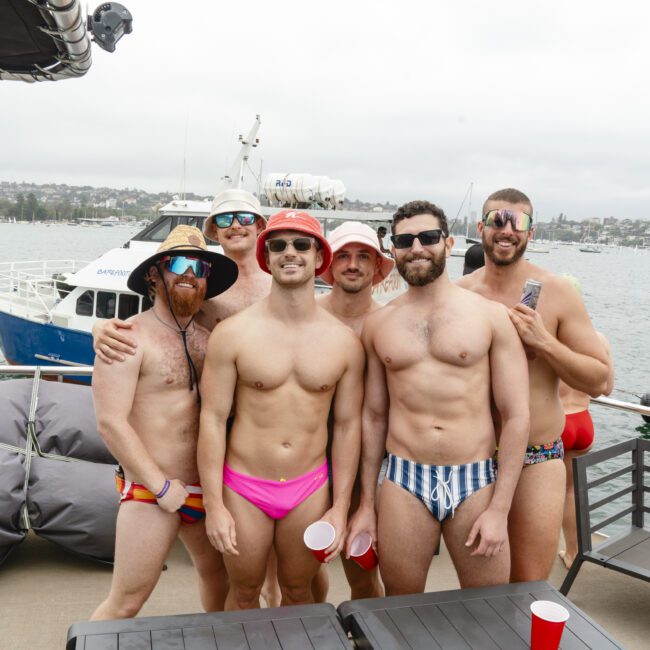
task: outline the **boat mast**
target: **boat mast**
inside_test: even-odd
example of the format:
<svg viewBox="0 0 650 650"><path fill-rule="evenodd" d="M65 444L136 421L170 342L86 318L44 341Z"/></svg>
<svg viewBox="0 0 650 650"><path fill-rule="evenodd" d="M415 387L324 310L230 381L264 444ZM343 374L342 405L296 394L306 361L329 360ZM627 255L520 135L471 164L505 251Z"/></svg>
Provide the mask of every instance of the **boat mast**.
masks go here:
<svg viewBox="0 0 650 650"><path fill-rule="evenodd" d="M470 182L469 192L468 207L468 215L466 225L466 229L465 238L467 239L469 236L469 228L471 216L471 204L472 198L473 182Z"/></svg>
<svg viewBox="0 0 650 650"><path fill-rule="evenodd" d="M239 141L242 146L228 174L220 178L215 195L227 189L239 189L243 181L244 168L248 161L251 149L257 146L259 142L257 135L261 123L260 116L256 115L254 123L246 138L239 134Z"/></svg>

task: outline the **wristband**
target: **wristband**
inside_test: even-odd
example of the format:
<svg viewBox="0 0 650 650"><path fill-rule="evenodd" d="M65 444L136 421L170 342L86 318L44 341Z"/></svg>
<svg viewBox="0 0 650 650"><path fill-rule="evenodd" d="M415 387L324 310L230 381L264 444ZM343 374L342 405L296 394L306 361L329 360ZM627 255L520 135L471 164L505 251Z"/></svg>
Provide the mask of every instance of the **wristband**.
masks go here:
<svg viewBox="0 0 650 650"><path fill-rule="evenodd" d="M162 488L159 493L155 494L154 496L157 500L160 499L165 496L165 495L168 491L170 487L170 482L167 478Z"/></svg>

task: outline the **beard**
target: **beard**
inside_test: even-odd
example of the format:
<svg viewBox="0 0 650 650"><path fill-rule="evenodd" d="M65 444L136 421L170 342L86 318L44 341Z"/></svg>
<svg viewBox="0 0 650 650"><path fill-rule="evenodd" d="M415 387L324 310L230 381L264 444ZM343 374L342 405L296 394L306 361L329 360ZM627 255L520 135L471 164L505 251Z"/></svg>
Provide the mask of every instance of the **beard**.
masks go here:
<svg viewBox="0 0 650 650"><path fill-rule="evenodd" d="M526 239L522 242L515 238L508 239L515 244L515 246L509 257L502 257L497 254L497 245L496 238L492 238L491 242L486 241L485 235L482 239L482 244L485 255L497 266L507 266L516 262L521 258L526 250L528 240Z"/></svg>
<svg viewBox="0 0 650 650"><path fill-rule="evenodd" d="M178 318L188 318L195 315L200 309L204 301L207 287L205 283L199 284L195 279L184 276L167 282L167 292L163 292L163 300L170 308L173 314ZM180 282L190 284L195 287L196 291L192 293L184 289L177 289L176 284Z"/></svg>
<svg viewBox="0 0 650 650"><path fill-rule="evenodd" d="M415 286L419 287L428 285L437 279L444 272L446 265L446 256L444 248L438 257L420 254L416 255L410 253L401 258L396 258L396 266L399 273L404 280L411 286ZM407 263L417 259L426 259L430 261L431 265L427 267L417 268L408 268Z"/></svg>

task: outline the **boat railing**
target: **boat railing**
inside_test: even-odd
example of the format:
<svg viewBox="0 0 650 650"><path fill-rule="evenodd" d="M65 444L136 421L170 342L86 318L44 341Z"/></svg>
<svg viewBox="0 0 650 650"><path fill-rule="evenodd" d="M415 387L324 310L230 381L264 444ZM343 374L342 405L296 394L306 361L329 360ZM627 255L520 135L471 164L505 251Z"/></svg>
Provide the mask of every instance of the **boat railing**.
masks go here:
<svg viewBox="0 0 650 650"><path fill-rule="evenodd" d="M66 273L75 273L87 263L75 260L44 260L42 261L17 261L0 263L0 299L6 311L13 314L33 316L39 314L48 322L51 318L51 310L64 294L61 284Z"/></svg>

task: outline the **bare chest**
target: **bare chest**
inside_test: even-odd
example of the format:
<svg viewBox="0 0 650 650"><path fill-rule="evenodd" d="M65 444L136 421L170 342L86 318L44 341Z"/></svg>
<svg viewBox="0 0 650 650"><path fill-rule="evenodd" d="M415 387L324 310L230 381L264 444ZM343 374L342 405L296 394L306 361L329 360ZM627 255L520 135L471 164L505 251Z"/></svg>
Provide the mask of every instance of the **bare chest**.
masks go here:
<svg viewBox="0 0 650 650"><path fill-rule="evenodd" d="M489 352L491 341L490 325L482 318L470 319L469 314L455 313L445 313L443 309L428 313L404 315L395 314L375 337L375 351L387 369L402 370L420 363L434 362L459 367L471 367L485 357Z"/></svg>
<svg viewBox="0 0 650 650"><path fill-rule="evenodd" d="M149 342L141 371L142 379L146 381L150 387L156 387L160 390L175 390L181 388L186 390L190 381L190 369L186 354L182 335L178 332L170 330L157 331L156 339ZM206 350L208 333L204 330L190 325L190 330L186 333L187 349L200 378L202 372Z"/></svg>
<svg viewBox="0 0 650 650"><path fill-rule="evenodd" d="M270 287L266 277L261 282L260 278L256 277L241 282L239 281L224 293L207 301L202 308L206 316L205 323L208 329L212 329L221 321L236 314L267 296Z"/></svg>
<svg viewBox="0 0 650 650"><path fill-rule="evenodd" d="M308 335L287 332L285 336L279 337L275 336L259 340L257 345L246 345L238 356L237 367L240 384L260 390L273 390L285 385L293 385L309 392L327 392L334 388L344 372L346 365L345 355L337 346L327 341L326 337L314 338Z"/></svg>

